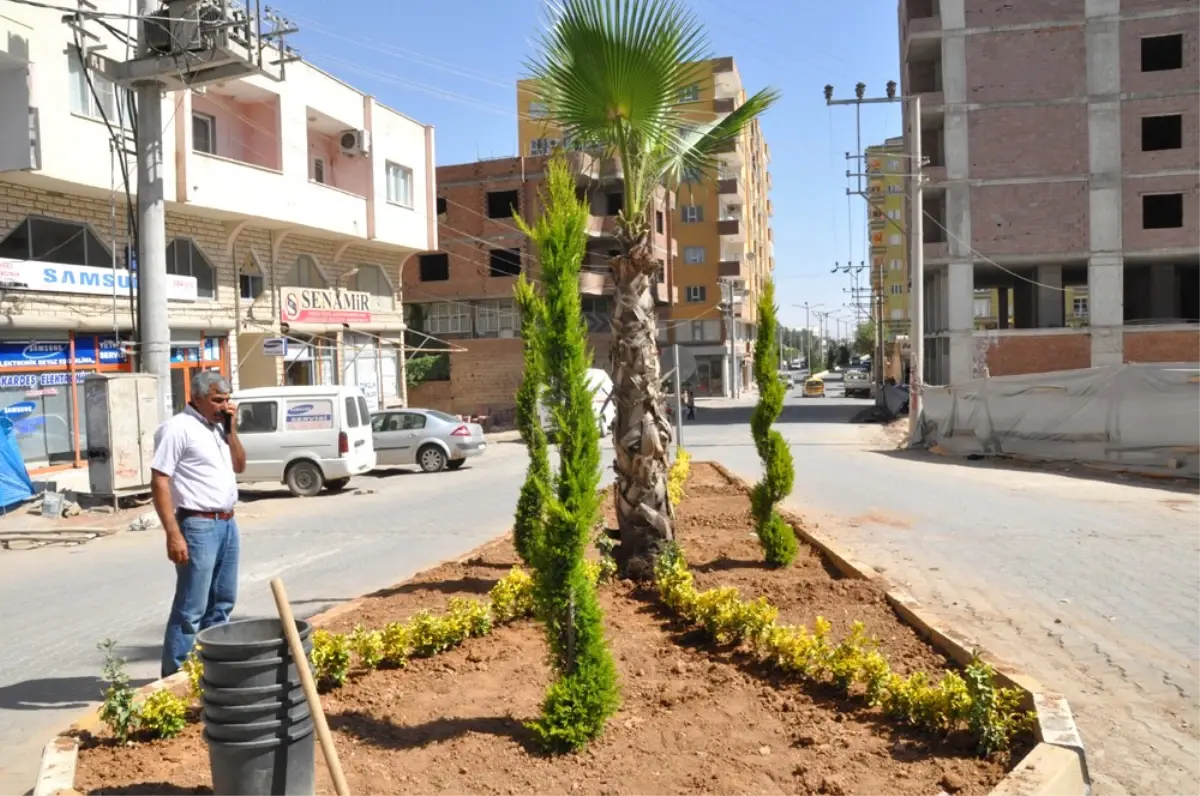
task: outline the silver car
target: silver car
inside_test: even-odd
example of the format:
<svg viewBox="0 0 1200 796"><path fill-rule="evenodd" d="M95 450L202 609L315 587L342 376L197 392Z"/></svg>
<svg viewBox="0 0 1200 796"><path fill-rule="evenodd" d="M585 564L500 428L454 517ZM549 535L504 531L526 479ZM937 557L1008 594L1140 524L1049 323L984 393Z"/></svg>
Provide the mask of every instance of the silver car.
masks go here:
<svg viewBox="0 0 1200 796"><path fill-rule="evenodd" d="M462 422L453 416L436 410L424 409L398 409L382 411L372 415L372 433L378 466L417 465L425 472L438 472L444 469L458 470L469 458L486 452L487 444L482 428L479 424Z"/></svg>

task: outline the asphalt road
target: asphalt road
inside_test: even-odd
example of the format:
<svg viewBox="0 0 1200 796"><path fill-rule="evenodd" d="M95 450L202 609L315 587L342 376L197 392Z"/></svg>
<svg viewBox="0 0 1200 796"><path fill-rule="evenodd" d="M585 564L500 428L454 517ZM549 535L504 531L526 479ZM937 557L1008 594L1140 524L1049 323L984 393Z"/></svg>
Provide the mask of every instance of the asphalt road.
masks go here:
<svg viewBox="0 0 1200 796"><path fill-rule="evenodd" d="M166 560L161 531L123 533L76 548L0 553L0 723L0 793L24 793L34 781L41 745L101 694L100 657L95 644L111 636L130 661L130 672L139 684L158 678L162 632L173 589L173 573ZM430 475L394 470L381 477L359 477L353 486L377 490L375 494L322 495L308 500L291 499L280 489L271 499L251 501L239 507L242 548L240 592L235 618L275 615L268 580L282 576L298 616L309 616L344 601L397 582L435 564L460 555L508 529L525 467L524 447L500 442L475 464L461 470Z"/></svg>
<svg viewBox="0 0 1200 796"><path fill-rule="evenodd" d="M1179 491L1153 481L1098 477L1085 470L1058 472L893 450L902 435L887 436L878 426L853 426L844 421L867 402L842 398L800 399L792 393L777 427L790 442L798 477L788 505L838 539L859 558L905 586L938 615L994 653L1017 664L1049 688L1066 694L1087 746L1096 794L1200 793L1200 571L1200 507L1195 488ZM740 402L712 402L698 407L697 423L685 426L685 445L695 457L716 459L745 477L756 480L761 470L747 427L753 395Z"/></svg>

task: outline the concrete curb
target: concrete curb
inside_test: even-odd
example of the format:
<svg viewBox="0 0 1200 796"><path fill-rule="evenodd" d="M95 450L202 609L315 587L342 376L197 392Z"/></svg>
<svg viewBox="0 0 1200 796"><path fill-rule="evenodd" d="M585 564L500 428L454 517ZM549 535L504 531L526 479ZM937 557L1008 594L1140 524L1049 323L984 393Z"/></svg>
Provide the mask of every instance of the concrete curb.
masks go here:
<svg viewBox="0 0 1200 796"><path fill-rule="evenodd" d="M79 796L80 792L74 789L76 767L80 743L78 735L85 732L96 734L103 726L98 709L91 709L54 736L43 748L37 778L30 796ZM405 583L427 572L452 563L463 564L502 542L511 535L511 530L506 532L472 549L465 554L449 558L423 569L401 582ZM158 690L167 689L182 695L188 688L187 673L179 672L169 677L152 682L138 689L136 695L137 702ZM373 593L363 595L307 618L315 626L322 626L347 613L351 612L373 597Z"/></svg>
<svg viewBox="0 0 1200 796"><path fill-rule="evenodd" d="M1001 662L985 650L973 646L965 635L944 627L926 615L923 606L905 590L895 587L879 573L840 550L834 542L824 535L806 529L800 517L791 512L780 511L800 539L819 551L847 578L874 581L885 587L887 600L900 618L910 625L934 647L961 665L968 663L976 653L996 669L996 678L1002 686L1019 689L1025 693L1026 708L1037 711L1036 736L1039 742L991 792L991 796L1048 796L1055 795L1090 796L1091 788L1084 747L1067 702L1061 694L1044 690L1039 682L1011 665ZM733 485L746 492L750 490L748 483L717 462L708 462Z"/></svg>

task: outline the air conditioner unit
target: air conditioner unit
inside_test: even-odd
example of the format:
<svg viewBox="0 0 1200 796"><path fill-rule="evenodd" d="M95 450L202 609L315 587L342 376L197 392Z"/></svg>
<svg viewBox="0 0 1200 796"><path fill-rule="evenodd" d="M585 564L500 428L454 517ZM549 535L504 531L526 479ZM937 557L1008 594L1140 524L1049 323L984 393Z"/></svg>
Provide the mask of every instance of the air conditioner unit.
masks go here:
<svg viewBox="0 0 1200 796"><path fill-rule="evenodd" d="M346 130L341 133L339 141L342 152L348 155L367 155L370 150L370 135L368 131L364 130Z"/></svg>

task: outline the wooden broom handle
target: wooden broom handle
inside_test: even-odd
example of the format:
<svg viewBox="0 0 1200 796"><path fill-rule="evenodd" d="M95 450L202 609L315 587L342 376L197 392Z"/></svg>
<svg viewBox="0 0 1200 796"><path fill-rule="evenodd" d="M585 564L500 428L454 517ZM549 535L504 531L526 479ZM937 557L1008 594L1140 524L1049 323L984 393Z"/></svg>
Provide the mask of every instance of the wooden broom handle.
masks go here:
<svg viewBox="0 0 1200 796"><path fill-rule="evenodd" d="M296 626L296 622L281 579L275 578L270 583L285 636L303 688L323 754L338 796L350 796L350 791L347 785L319 697L316 686Z"/></svg>

